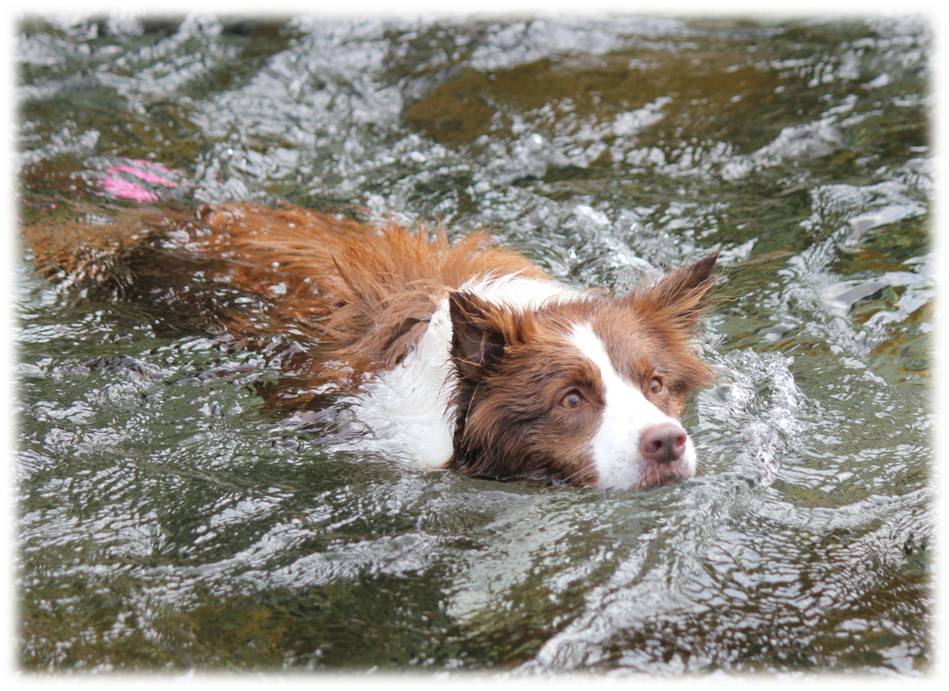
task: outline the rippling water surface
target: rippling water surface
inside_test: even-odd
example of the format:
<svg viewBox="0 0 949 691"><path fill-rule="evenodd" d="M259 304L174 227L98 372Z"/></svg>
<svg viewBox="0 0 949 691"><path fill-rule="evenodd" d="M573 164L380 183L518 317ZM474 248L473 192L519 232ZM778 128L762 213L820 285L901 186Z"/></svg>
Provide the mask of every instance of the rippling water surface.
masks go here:
<svg viewBox="0 0 949 691"><path fill-rule="evenodd" d="M26 248L19 264L16 301L19 314L17 492L19 661L27 669L436 669L708 671L821 670L921 673L931 660L932 420L929 396L934 293L930 245L929 30L923 23L893 19L776 22L626 17L484 21L261 19L26 19L17 30L20 221L43 224L80 208L107 218L121 204L106 184L110 170L141 158L163 165L173 183L144 190L170 207L217 200L289 201L326 210L355 210L362 218L443 219L456 234L483 224L566 283L624 290L645 273L720 248L724 273L699 346L720 372L715 383L692 401L685 417L701 457L699 476L684 484L639 494L491 482L419 470L284 424L262 405L253 384L276 378L260 354L233 352L155 307L52 285L33 274Z"/></svg>

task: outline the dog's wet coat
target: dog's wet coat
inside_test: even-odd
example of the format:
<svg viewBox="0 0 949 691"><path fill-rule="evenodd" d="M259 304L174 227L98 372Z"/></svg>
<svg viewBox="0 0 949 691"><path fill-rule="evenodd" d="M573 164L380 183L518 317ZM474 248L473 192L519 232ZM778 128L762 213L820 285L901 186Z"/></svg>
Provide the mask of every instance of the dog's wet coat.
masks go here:
<svg viewBox="0 0 949 691"><path fill-rule="evenodd" d="M274 333L291 334L307 346L292 362L295 386L276 389L272 401L290 409L312 404L317 392L331 388L348 399L357 416L373 429L391 429L420 464L500 479L541 478L605 488L648 488L692 476L696 462L693 444L677 419L689 393L707 382L711 373L691 349L691 338L713 283L714 255L678 269L653 285L641 285L625 296L614 298L561 286L516 252L493 245L487 235L472 234L451 245L443 232L410 231L395 225L375 230L354 222L297 208L273 210L247 203L202 208L195 216L131 212L101 234L108 238L127 228L128 234L90 253L63 247L63 228L53 236L36 227L26 229L37 266L47 271L86 275L98 281L154 285L170 280L163 258L186 259L191 280L258 296L263 309L250 315L232 307L214 316L217 323L242 344L258 348ZM75 237L95 237L94 229L78 223L71 227Z"/></svg>

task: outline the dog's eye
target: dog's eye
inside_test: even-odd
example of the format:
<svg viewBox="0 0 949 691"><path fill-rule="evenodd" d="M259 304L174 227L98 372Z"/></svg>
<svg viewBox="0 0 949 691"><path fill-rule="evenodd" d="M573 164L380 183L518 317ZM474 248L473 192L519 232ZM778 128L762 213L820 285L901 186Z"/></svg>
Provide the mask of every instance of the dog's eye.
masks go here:
<svg viewBox="0 0 949 691"><path fill-rule="evenodd" d="M585 400L582 395L577 389L572 389L564 395L560 402L561 406L568 409L575 409L581 406Z"/></svg>
<svg viewBox="0 0 949 691"><path fill-rule="evenodd" d="M664 385L662 378L657 376L651 378L649 385L650 392L654 394L658 394L662 392Z"/></svg>

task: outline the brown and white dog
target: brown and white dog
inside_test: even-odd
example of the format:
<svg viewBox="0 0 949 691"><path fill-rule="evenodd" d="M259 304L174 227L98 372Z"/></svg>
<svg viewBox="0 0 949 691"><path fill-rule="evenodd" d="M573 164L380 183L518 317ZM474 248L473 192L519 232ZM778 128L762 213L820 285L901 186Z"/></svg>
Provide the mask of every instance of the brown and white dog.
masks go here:
<svg viewBox="0 0 949 691"><path fill-rule="evenodd" d="M25 229L37 264L41 269L123 285L149 286L153 297L170 295L164 284L176 283L178 296L198 293L197 284L222 287L259 298L257 311L244 315L236 303L217 310L216 323L247 345L259 345L275 332L309 345L288 362L297 386L277 391L278 402L290 408L308 405L329 389L345 397L356 416L378 435L395 440L420 464L496 479L537 478L602 488L645 489L692 477L697 466L694 445L678 419L688 394L708 381L711 372L692 350L691 339L713 283L714 254L620 297L562 286L514 251L495 246L486 235L475 233L451 245L443 232L411 231L396 225L375 229L347 220L294 207L275 210L249 203L204 207L192 216L127 212L108 227L77 223L51 234L36 226ZM97 237L97 250L64 248L62 237Z"/></svg>

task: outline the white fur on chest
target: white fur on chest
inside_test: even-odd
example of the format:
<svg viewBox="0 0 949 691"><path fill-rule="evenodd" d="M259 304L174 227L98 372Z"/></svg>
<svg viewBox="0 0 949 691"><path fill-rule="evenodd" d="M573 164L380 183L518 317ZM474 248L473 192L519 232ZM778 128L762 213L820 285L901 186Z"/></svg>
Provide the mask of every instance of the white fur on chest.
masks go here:
<svg viewBox="0 0 949 691"><path fill-rule="evenodd" d="M442 467L451 457L454 413L448 406L455 385L454 374L450 359L452 328L447 297L441 301L431 318L428 328L413 351L395 368L380 373L364 387L362 393L350 402L358 420L369 428L371 435L359 443L360 447L398 455L425 467ZM563 301L581 299L584 293L550 281L524 278L516 275L497 277L487 276L470 280L461 288L491 303L504 305L520 311L536 309L549 300Z"/></svg>

